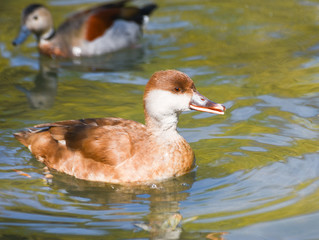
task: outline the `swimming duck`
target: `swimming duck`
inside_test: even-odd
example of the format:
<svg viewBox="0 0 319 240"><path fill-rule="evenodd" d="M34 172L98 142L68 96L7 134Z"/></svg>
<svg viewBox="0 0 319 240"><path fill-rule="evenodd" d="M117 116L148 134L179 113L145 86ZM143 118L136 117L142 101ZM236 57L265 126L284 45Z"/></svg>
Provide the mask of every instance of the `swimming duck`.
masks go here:
<svg viewBox="0 0 319 240"><path fill-rule="evenodd" d="M37 39L39 51L44 54L49 55L53 57L57 56L62 57L75 57L99 55L116 51L125 48L133 46L138 43L142 35L142 26L144 21L152 12L157 6L154 4L149 4L141 8L129 6L125 6L128 0L120 1L119 2L104 4L76 13L70 17L56 30L53 28L53 20L51 14L47 8L40 4L31 4L23 10L22 17L22 25L18 37L11 43L14 45L22 44L29 34L33 33Z"/></svg>
<svg viewBox="0 0 319 240"><path fill-rule="evenodd" d="M143 183L161 180L182 175L190 171L194 166L194 154L190 146L186 141L176 130L180 112L194 110L218 114L224 114L225 109L223 105L215 103L199 93L190 77L178 70L167 70L154 73L146 85L143 98L144 104L145 125L134 121L118 118L97 118L63 121L37 125L28 129L14 134L14 136L34 154L37 159L52 169L69 174L81 179L121 184L126 183Z"/></svg>

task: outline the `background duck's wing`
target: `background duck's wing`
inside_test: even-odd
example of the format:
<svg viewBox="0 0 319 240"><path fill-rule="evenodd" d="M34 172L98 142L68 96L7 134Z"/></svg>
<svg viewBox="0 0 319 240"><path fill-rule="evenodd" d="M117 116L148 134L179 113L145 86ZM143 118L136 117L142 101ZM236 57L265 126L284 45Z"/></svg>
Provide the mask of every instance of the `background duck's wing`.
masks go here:
<svg viewBox="0 0 319 240"><path fill-rule="evenodd" d="M125 6L117 7L109 7L109 5L104 5L94 10L88 19L86 25L86 40L91 41L103 35L107 29L111 27L115 21L121 19L123 20L136 22L137 24L141 25L143 24L144 16L148 16L157 6L154 4L150 4L141 8L133 7L123 7Z"/></svg>
<svg viewBox="0 0 319 240"><path fill-rule="evenodd" d="M126 7L125 5L127 1L120 1L120 2L101 5L90 9L79 12L75 14L70 17L60 26L58 30L59 32L68 31L72 30L78 32L78 34L82 33L81 29L84 28L84 36L87 41L92 41L104 34L106 30L110 28L116 20L121 19L129 21L133 21L140 25L142 25L144 17L150 15L157 6L156 4L149 4L144 6L140 8L131 6ZM79 25L74 29L74 24Z"/></svg>

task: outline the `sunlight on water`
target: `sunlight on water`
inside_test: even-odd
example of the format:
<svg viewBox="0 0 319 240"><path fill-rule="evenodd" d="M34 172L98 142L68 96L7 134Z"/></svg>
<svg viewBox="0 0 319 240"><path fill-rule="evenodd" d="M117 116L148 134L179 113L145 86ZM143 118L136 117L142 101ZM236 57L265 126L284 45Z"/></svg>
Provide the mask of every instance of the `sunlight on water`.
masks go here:
<svg viewBox="0 0 319 240"><path fill-rule="evenodd" d="M35 39L30 37L24 45L14 48L11 44L19 29L21 9L32 2L28 0L3 1L0 11L1 28L0 41L1 56L0 61L0 141L0 184L0 239L223 239L229 240L288 239L309 240L318 238L319 204L319 155L318 151L319 125L318 61L319 51L319 0L306 1L247 1L155 1L160 6L154 13L144 31L143 47L94 58L66 60L51 59L38 54ZM191 145L196 155L197 168L186 176L141 186L123 186L83 181L52 171L49 176L43 165L35 160L28 151L13 138L12 134L20 129L40 123L71 119L114 116L144 122L142 99L144 87L152 73L158 70L175 68L184 71L193 79L199 92L216 102L223 103L227 109L225 116L196 112L186 112L181 115L178 131ZM51 9L57 26L74 10L93 5L90 1L56 0L43 2Z"/></svg>

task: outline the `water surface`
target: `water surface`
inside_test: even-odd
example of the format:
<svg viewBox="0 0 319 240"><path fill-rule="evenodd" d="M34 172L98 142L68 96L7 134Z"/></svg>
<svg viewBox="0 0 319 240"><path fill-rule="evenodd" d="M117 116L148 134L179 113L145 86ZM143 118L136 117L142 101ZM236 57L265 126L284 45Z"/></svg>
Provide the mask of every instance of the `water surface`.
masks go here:
<svg viewBox="0 0 319 240"><path fill-rule="evenodd" d="M0 11L0 92L0 197L0 235L2 239L237 239L286 239L307 240L319 238L319 151L318 141L319 131L319 1L312 0L200 1L193 0L157 1L158 6L145 30L143 47L95 58L60 61L39 56L32 37L22 47L14 48L10 45L19 30L21 8L32 2L28 0L2 1ZM214 101L225 104L227 111L224 116L195 112L184 113L180 118L179 131L190 143L196 154L197 168L192 172L182 177L139 187L129 187L83 181L54 171L52 181L44 180L43 165L32 157L26 148L20 145L11 135L18 130L39 123L82 118L115 116L144 122L142 99L144 86L154 71L173 68L183 71L192 77L199 91ZM51 9L57 26L70 12L99 2L65 0L41 1Z"/></svg>

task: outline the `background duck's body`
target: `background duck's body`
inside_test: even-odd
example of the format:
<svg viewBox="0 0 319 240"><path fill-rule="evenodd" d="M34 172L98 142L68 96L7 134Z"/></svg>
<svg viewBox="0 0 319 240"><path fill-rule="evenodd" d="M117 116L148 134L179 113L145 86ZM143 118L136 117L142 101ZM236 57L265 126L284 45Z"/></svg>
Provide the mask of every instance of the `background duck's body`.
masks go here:
<svg viewBox="0 0 319 240"><path fill-rule="evenodd" d="M53 20L49 11L43 6L39 4L33 4L24 9L22 17L22 26L18 37L13 42L14 45L20 45L27 37L31 33L35 34L38 42L39 51L44 54L52 56L68 57L93 56L113 52L124 48L133 46L138 43L142 35L142 26L145 18L156 8L156 4L150 4L141 8L124 6L127 1L120 1L120 2L101 5L84 11L79 12L68 18L56 31L53 27Z"/></svg>

